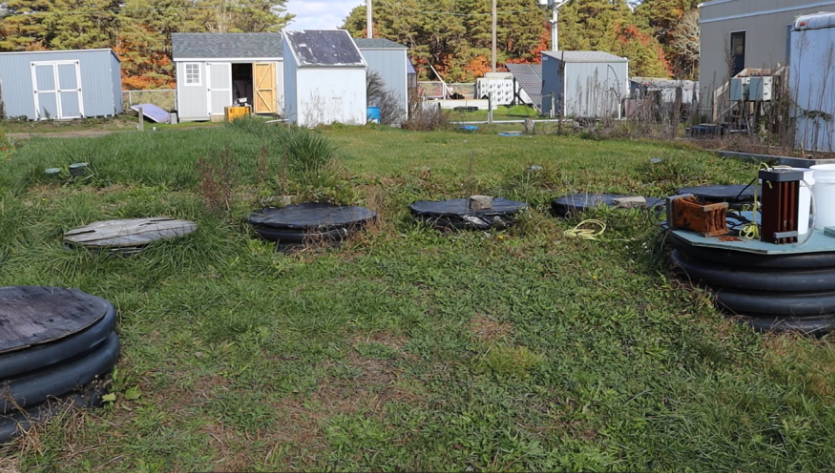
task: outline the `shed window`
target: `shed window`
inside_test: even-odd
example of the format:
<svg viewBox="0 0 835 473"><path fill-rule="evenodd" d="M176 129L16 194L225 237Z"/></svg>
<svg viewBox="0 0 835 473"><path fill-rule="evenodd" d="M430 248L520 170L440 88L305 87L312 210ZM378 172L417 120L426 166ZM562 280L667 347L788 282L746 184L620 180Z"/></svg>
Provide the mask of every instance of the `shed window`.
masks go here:
<svg viewBox="0 0 835 473"><path fill-rule="evenodd" d="M201 85L200 67L200 63L186 63L185 66L185 85Z"/></svg>

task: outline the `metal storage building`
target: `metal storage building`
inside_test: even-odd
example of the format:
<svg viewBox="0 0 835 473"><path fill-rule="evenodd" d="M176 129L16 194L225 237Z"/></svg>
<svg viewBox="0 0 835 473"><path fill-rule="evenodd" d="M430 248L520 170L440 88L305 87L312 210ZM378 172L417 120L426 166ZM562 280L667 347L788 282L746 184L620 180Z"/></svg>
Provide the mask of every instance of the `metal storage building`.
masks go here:
<svg viewBox="0 0 835 473"><path fill-rule="evenodd" d="M204 121L223 116L225 107L233 105L240 98L246 98L255 114L280 114L284 107L283 101L284 95L283 41L281 33L173 33L172 38L173 59L176 68L177 90L177 110L180 121Z"/></svg>
<svg viewBox="0 0 835 473"><path fill-rule="evenodd" d="M745 68L773 69L788 64L789 38L795 19L801 15L835 10L835 0L713 0L700 4L700 54L699 69L700 97L704 108L723 109L728 106L727 99L719 96L727 90L725 86L731 78Z"/></svg>
<svg viewBox="0 0 835 473"><path fill-rule="evenodd" d="M287 120L298 125L311 127L323 124L340 123L352 125L364 125L367 119L366 72L367 63L348 32L344 30L292 30L284 32L285 115Z"/></svg>
<svg viewBox="0 0 835 473"><path fill-rule="evenodd" d="M67 119L101 116L112 116L123 112L120 61L111 49L91 49L82 50L5 52L0 54L0 91L5 117L25 117L30 120Z"/></svg>
<svg viewBox="0 0 835 473"><path fill-rule="evenodd" d="M366 62L368 71L375 71L381 76L387 88L396 95L404 113L402 119L407 119L408 105L408 79L409 69L411 65L407 53L407 47L386 39L378 38L356 38L354 41Z"/></svg>
<svg viewBox="0 0 835 473"><path fill-rule="evenodd" d="M542 51L542 106L543 114L550 114L552 93L557 110L555 115L562 116L595 118L602 117L621 117L622 100L628 97L629 91L628 59L599 51Z"/></svg>
<svg viewBox="0 0 835 473"><path fill-rule="evenodd" d="M835 59L835 13L820 13L799 17L796 21L792 32L790 52L791 56L790 71L793 101L795 106L796 129L795 142L797 147L810 151L830 152L835 151L835 88L835 75L831 70Z"/></svg>

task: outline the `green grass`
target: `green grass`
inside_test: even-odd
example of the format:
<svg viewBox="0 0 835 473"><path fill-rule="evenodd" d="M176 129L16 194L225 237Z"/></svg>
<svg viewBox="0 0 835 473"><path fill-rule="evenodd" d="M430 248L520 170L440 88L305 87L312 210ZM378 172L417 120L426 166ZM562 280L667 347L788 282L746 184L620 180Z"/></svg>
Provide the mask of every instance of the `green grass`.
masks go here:
<svg viewBox="0 0 835 473"><path fill-rule="evenodd" d="M520 105L515 106L499 106L493 111L493 120L521 120L525 118L538 118L537 112L531 107ZM454 121L480 121L487 120L488 112L484 110L470 112L456 111L450 111L450 118Z"/></svg>
<svg viewBox="0 0 835 473"><path fill-rule="evenodd" d="M611 226L601 242L577 241L561 235L578 221L562 222L547 215L547 202L565 192L604 191L663 196L686 184L747 182L756 168L689 149L646 142L600 141L550 136L507 138L490 133L411 133L384 127L332 127L314 132L332 141L341 160L340 181L323 188L290 181L291 193L372 207L380 213L380 224L336 250L313 250L287 256L255 238L243 221L260 197L278 193L281 146L236 126L211 129L133 133L86 139L29 141L0 166L0 285L38 284L77 287L113 302L119 311L123 353L116 378L116 401L102 410L66 415L5 449L3 465L23 471L260 471L309 470L824 471L835 462L835 415L832 401L835 358L827 340L757 335L718 316L705 293L691 290L666 275L664 261L650 258L658 243L643 213L595 212ZM406 208L413 200L458 197L473 191L526 200L533 208L517 228L501 233L443 234L412 223ZM198 221L200 231L180 241L157 244L131 258L64 249L61 232L99 219L168 215ZM229 216L205 211L198 192L197 160L218 153L228 143L237 161L237 198ZM94 174L88 179L47 181L41 170L74 162L89 157ZM269 173L259 174L258 155L268 142ZM524 170L533 163L545 169L533 175Z"/></svg>

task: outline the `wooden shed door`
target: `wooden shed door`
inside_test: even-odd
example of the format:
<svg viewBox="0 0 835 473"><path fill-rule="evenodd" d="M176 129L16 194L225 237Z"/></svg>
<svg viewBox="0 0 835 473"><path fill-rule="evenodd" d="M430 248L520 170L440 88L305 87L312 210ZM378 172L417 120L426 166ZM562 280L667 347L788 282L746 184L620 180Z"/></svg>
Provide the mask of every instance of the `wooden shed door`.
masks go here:
<svg viewBox="0 0 835 473"><path fill-rule="evenodd" d="M254 96L255 113L259 114L264 113L276 113L276 105L277 101L276 92L276 65L273 61L268 63L254 63L253 75L255 84L255 98Z"/></svg>

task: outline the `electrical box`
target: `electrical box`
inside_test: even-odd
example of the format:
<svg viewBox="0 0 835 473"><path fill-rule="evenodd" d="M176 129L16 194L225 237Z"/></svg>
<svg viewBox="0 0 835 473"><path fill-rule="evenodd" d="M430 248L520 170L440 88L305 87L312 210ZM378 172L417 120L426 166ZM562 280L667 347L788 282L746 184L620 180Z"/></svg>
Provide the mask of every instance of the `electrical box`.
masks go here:
<svg viewBox="0 0 835 473"><path fill-rule="evenodd" d="M773 86L774 80L773 76L764 76L760 77L751 77L748 90L749 100L754 101L769 101L773 100Z"/></svg>
<svg viewBox="0 0 835 473"><path fill-rule="evenodd" d="M744 77L740 78L732 78L730 82L730 101L745 101L749 100L749 89L751 78L749 77Z"/></svg>

